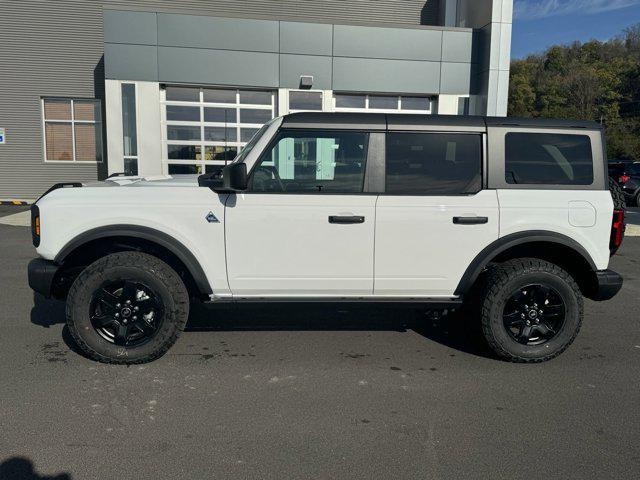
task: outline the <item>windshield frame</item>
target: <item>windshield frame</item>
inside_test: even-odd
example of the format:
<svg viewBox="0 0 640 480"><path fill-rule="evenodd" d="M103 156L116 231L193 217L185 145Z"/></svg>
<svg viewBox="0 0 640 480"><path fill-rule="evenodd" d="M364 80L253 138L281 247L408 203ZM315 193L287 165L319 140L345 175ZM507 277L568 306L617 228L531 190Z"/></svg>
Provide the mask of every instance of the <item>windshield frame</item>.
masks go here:
<svg viewBox="0 0 640 480"><path fill-rule="evenodd" d="M255 146L264 135L271 125L276 119L276 117L263 125L253 136L240 152L230 163L231 164L239 163L245 160L247 156L251 153Z"/></svg>

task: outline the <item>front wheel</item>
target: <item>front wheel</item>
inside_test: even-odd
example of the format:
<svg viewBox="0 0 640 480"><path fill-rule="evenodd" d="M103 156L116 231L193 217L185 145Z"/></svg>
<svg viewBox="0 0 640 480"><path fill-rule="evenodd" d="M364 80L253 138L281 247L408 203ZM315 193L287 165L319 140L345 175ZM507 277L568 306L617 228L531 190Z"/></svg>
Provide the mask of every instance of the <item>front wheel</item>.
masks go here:
<svg viewBox="0 0 640 480"><path fill-rule="evenodd" d="M89 357L102 362L121 364L145 363L161 356L175 343L187 320L189 309L189 298L185 285L177 273L168 265L156 257L141 252L121 252L106 256L89 265L74 281L67 299L67 325L76 343Z"/></svg>
<svg viewBox="0 0 640 480"><path fill-rule="evenodd" d="M525 363L543 362L554 358L566 350L574 340L580 329L583 317L583 302L582 295L574 279L566 271L554 264L538 259L529 258L512 260L499 265L489 275L483 294L481 319L484 336L492 350L500 357L509 361Z"/></svg>

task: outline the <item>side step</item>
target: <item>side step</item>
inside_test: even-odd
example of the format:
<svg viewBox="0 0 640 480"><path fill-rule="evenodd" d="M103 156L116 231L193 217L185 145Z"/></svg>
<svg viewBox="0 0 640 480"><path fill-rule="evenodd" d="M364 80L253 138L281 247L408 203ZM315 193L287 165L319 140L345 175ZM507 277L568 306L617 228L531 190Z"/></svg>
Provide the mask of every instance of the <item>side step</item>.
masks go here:
<svg viewBox="0 0 640 480"><path fill-rule="evenodd" d="M462 298L457 297L447 298L419 297L329 297L215 297L206 302L210 304L227 303L245 304L274 303L301 303L316 304L339 303L343 304L347 303L356 304L406 304L423 305L435 309L444 309L453 308L461 306L463 302Z"/></svg>

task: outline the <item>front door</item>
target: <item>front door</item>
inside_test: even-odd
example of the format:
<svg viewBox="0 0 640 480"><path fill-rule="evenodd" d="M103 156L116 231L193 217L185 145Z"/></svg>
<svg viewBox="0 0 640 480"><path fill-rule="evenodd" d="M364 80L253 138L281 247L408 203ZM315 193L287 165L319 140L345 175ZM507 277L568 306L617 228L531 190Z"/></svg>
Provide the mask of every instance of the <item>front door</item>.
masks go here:
<svg viewBox="0 0 640 480"><path fill-rule="evenodd" d="M368 143L368 134L363 132L319 130L282 130L251 171L248 191L228 196L225 218L228 278L233 295L237 297L347 297L371 295L373 291L373 253L376 195L363 193Z"/></svg>
<svg viewBox="0 0 640 480"><path fill-rule="evenodd" d="M482 135L473 133L448 134L438 133L391 133L387 134L385 193L377 201L375 244L375 294L381 296L452 297L465 271L477 254L499 237L499 211L496 191L482 190Z"/></svg>

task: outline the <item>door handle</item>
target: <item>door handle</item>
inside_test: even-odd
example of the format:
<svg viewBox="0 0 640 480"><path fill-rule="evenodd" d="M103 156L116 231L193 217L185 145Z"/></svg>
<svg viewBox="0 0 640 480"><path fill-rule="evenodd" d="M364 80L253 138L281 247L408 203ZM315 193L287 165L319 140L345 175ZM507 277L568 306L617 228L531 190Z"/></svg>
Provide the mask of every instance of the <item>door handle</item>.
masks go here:
<svg viewBox="0 0 640 480"><path fill-rule="evenodd" d="M463 225L488 224L488 217L477 217L453 217L453 224Z"/></svg>
<svg viewBox="0 0 640 480"><path fill-rule="evenodd" d="M336 224L361 224L365 222L365 216L328 216L329 223Z"/></svg>

